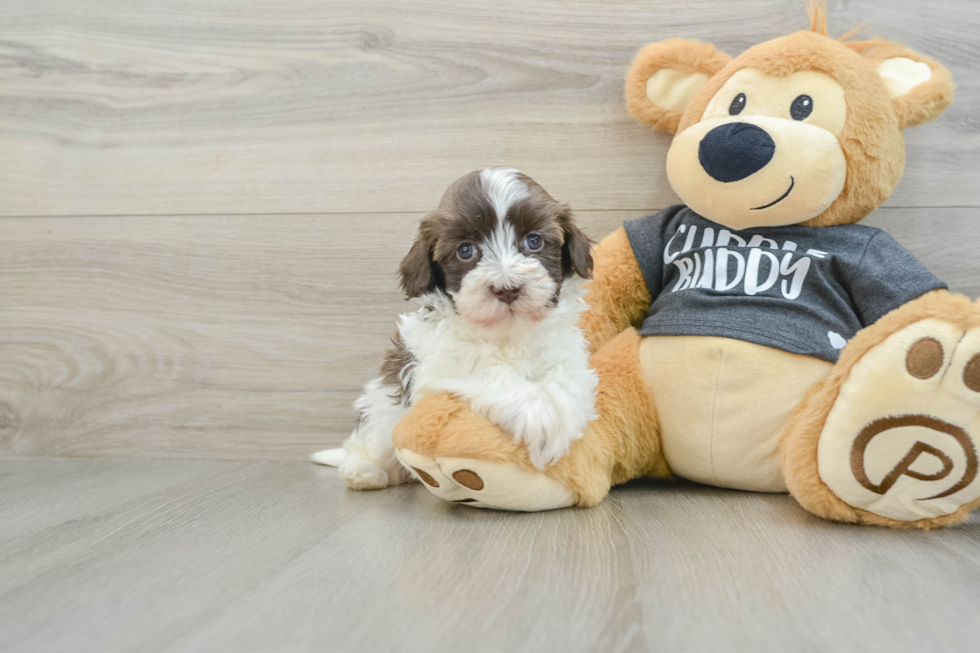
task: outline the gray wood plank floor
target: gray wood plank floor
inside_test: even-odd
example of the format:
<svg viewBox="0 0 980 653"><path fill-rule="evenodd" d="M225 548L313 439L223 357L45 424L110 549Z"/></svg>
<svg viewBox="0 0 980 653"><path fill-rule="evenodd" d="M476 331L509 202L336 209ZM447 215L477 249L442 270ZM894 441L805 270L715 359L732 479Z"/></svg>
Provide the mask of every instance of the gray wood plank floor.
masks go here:
<svg viewBox="0 0 980 653"><path fill-rule="evenodd" d="M788 497L720 490L686 483L636 483L617 489L599 508L532 514L497 513L439 502L417 485L364 494L344 489L332 470L304 463L150 460L101 461L49 458L0 461L0 651L112 652L499 651L889 651L975 651L980 637L980 517L957 528L924 534L833 524L808 515Z"/></svg>

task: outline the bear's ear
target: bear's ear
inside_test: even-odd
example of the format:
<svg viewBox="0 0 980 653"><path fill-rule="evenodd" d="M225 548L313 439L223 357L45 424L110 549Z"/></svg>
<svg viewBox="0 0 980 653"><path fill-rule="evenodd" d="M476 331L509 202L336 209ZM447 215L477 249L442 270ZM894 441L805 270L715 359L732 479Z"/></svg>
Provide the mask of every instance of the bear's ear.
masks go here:
<svg viewBox="0 0 980 653"><path fill-rule="evenodd" d="M709 79L730 61L730 56L716 49L713 45L685 39L672 39L647 45L641 49L634 59L628 71L626 81L626 97L629 113L643 124L675 134L682 115L688 104Z"/></svg>
<svg viewBox="0 0 980 653"><path fill-rule="evenodd" d="M871 61L885 85L902 128L918 125L938 117L953 99L955 85L951 74L945 67L934 60L895 43L882 43L865 50L862 54Z"/></svg>

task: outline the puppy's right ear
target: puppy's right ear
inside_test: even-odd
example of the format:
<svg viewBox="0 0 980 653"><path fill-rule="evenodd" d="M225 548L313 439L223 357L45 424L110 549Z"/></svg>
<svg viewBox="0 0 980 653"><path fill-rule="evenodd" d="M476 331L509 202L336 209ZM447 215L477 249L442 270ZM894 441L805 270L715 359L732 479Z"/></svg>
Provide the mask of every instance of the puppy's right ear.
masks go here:
<svg viewBox="0 0 980 653"><path fill-rule="evenodd" d="M697 41L681 39L671 39L650 44L641 49L633 61L627 73L625 94L629 113L640 122L659 130L676 133L685 108L706 83L731 60L730 56L711 45Z"/></svg>
<svg viewBox="0 0 980 653"><path fill-rule="evenodd" d="M437 236L437 217L431 214L423 219L414 243L408 254L403 259L399 267L400 284L407 298L412 299L432 291L441 286L441 273L434 259L434 252Z"/></svg>

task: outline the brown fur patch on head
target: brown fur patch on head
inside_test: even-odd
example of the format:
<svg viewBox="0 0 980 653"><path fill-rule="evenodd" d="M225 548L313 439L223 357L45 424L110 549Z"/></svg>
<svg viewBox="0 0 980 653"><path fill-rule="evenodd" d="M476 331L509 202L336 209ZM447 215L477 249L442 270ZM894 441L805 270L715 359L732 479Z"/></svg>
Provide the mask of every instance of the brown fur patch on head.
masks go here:
<svg viewBox="0 0 980 653"><path fill-rule="evenodd" d="M489 194L493 189L484 188L480 171L474 171L453 182L445 193L437 209L423 219L415 243L401 265L402 287L410 299L439 288L454 292L460 289L463 277L477 266L482 256L481 248L492 240L498 227L498 217ZM591 249L592 241L575 223L570 207L554 198L534 180L521 172L516 176L527 192L527 196L514 202L508 209L504 219L512 226L517 242L511 244L525 256L537 259L558 285L574 272L584 279L591 278L592 266ZM530 251L523 242L526 236L533 233L540 235L545 243L538 251ZM472 258L464 260L457 256L458 247L465 244L473 244L477 252Z"/></svg>
<svg viewBox="0 0 980 653"><path fill-rule="evenodd" d="M457 248L462 244L479 242L490 237L496 227L496 216L492 205L483 190L479 171L474 171L453 182L445 193L435 214L439 217L435 235L432 258L443 277L443 288L452 291L458 291L464 276L480 262L479 250L470 260L463 260L456 256Z"/></svg>
<svg viewBox="0 0 980 653"><path fill-rule="evenodd" d="M562 277L567 277L573 272L584 279L592 279L592 262L591 249L594 241L577 226L570 206L553 198L542 186L525 174L517 175L528 189L531 195L530 199L515 204L514 216L511 220L519 234L533 229L559 238L561 243L560 259ZM536 217L537 227L522 227L522 216L526 210Z"/></svg>
<svg viewBox="0 0 980 653"><path fill-rule="evenodd" d="M521 242L516 247L523 255L536 258L556 283L560 284L565 276L567 276L562 264L562 250L564 234L556 219L556 207L549 202L533 196L530 198L518 201L508 210L507 221L511 223L520 242L524 236L534 233L540 235L544 243L540 250L535 252L529 251Z"/></svg>

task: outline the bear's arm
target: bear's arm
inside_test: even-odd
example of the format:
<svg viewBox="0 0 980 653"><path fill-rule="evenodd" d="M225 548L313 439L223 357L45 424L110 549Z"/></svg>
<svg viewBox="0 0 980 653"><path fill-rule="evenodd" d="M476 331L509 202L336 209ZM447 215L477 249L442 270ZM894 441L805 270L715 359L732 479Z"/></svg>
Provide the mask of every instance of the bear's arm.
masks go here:
<svg viewBox="0 0 980 653"><path fill-rule="evenodd" d="M582 317L579 324L593 352L630 326L639 326L648 313L652 298L624 228L620 227L600 242L593 251L594 266L592 282L584 299L589 307Z"/></svg>
<svg viewBox="0 0 980 653"><path fill-rule="evenodd" d="M946 284L930 272L925 265L887 233L879 230L869 240L859 262L848 283L848 289L862 326L869 326L891 311L933 290L949 288Z"/></svg>

